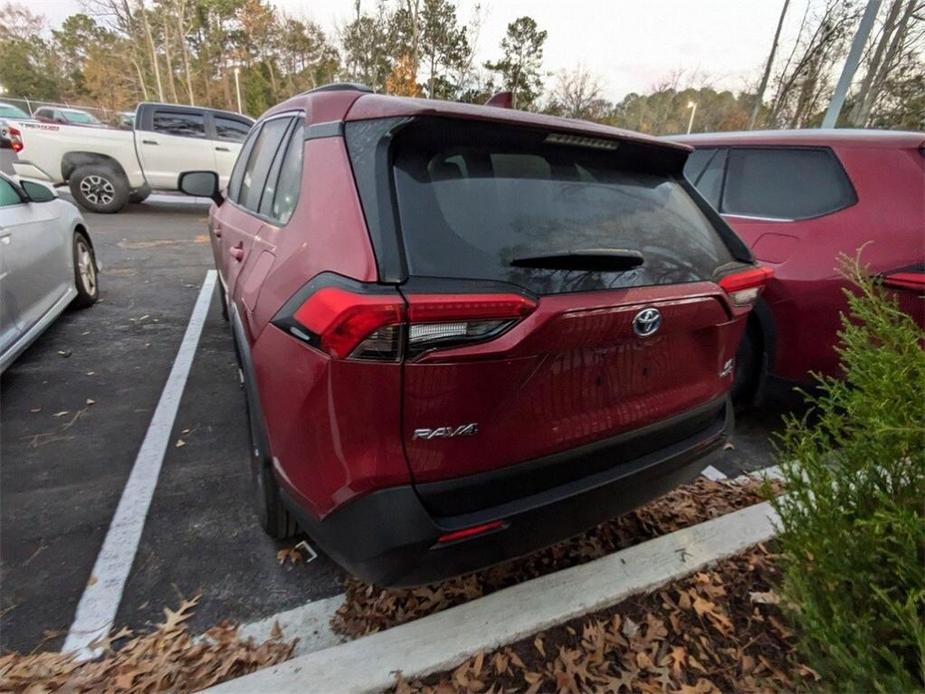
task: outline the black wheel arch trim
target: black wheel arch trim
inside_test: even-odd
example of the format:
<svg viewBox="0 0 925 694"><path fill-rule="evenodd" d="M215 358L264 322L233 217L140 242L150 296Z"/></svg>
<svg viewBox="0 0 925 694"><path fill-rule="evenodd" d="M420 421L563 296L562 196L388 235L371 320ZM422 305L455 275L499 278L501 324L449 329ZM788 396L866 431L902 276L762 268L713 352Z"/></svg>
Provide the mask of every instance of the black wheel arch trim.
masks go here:
<svg viewBox="0 0 925 694"><path fill-rule="evenodd" d="M764 391L764 385L773 374L773 367L776 362L778 337L776 323L771 310L764 298L760 296L752 309L750 316L749 325L754 321L760 331L760 336L762 344L762 353L760 357L759 382L756 400L762 402Z"/></svg>
<svg viewBox="0 0 925 694"><path fill-rule="evenodd" d="M233 301L228 301L230 323L242 373L246 404L248 411L248 416L253 418L257 434L260 438L259 444L261 457L264 464L271 465L272 459L268 433L257 386L251 351L237 308Z"/></svg>

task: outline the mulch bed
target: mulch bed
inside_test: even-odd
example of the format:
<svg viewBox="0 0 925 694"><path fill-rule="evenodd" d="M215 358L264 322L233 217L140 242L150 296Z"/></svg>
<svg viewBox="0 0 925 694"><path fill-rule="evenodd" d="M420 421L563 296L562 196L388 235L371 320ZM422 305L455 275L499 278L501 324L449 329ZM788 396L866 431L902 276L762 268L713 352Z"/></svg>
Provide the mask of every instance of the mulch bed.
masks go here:
<svg viewBox="0 0 925 694"><path fill-rule="evenodd" d="M569 692L575 694L583 692L676 692L686 694L710 694L722 692L778 692L806 688L817 681L817 675L798 661L793 651L792 634L785 623L773 588L778 578L773 553L761 545L650 594L633 597L615 607L575 620L490 653L480 653L455 669L410 683L399 675L394 691L398 694L448 694L458 692Z"/></svg>
<svg viewBox="0 0 925 694"><path fill-rule="evenodd" d="M334 631L350 637L357 637L390 628L477 598L512 585L575 565L585 563L638 543L685 528L763 501L763 482L753 478L713 481L702 477L636 510L550 548L480 572L423 587L408 589L382 589L351 577L346 581L344 602L331 621Z"/></svg>
<svg viewBox="0 0 925 694"><path fill-rule="evenodd" d="M127 628L112 635L98 645L104 650L102 657L92 661L77 662L72 654L49 652L26 654L11 653L0 657L0 692L20 692L35 694L62 690L69 693L100 692L106 693L191 692L288 660L293 652L295 641L284 641L280 633L263 643L239 639L236 626L224 623L210 629L203 640L190 634L184 623L190 617L197 602L197 598L183 602L177 610L164 609L165 619L153 632L136 636Z"/></svg>

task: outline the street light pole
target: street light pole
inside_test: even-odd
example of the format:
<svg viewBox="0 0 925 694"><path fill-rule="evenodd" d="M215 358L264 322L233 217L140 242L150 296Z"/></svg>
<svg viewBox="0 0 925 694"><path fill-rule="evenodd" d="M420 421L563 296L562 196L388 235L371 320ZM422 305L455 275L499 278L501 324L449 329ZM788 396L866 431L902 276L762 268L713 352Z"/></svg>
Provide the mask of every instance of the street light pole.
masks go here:
<svg viewBox="0 0 925 694"><path fill-rule="evenodd" d="M234 69L234 73L236 93L237 101L238 112L243 114L242 106L240 86L239 76L240 70L237 66Z"/></svg>
<svg viewBox="0 0 925 694"><path fill-rule="evenodd" d="M691 109L691 112L687 129L687 134L691 134L692 127L694 120L695 115L697 108L697 103L692 101L687 103L687 107Z"/></svg>
<svg viewBox="0 0 925 694"><path fill-rule="evenodd" d="M879 10L882 0L869 0L846 60L839 80L833 93L832 99L822 122L821 128L834 128L862 55L863 50Z"/></svg>

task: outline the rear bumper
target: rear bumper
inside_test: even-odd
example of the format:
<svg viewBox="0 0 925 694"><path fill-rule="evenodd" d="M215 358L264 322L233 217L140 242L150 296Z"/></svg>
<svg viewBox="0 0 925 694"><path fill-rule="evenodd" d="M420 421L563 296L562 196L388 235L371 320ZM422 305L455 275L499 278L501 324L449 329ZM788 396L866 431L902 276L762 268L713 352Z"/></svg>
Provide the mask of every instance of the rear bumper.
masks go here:
<svg viewBox="0 0 925 694"><path fill-rule="evenodd" d="M334 560L367 582L383 586L418 585L473 571L541 549L627 512L697 476L707 463L704 456L720 447L733 432L733 415L730 403L724 399L637 432L642 438L663 432L673 443L630 460L619 455L626 452L627 434L615 439L613 464L605 469L483 509L450 516L439 516L429 511L413 485L384 488L354 501L319 521L283 490L284 499L304 529ZM439 543L437 538L448 532L500 520L504 525L487 533L448 543ZM704 427L680 440L670 436L672 430L696 418ZM459 493L479 495L470 477L441 485L458 484ZM503 484L503 470L497 478L479 474L478 486ZM536 461L537 466L548 467L549 460ZM574 460L562 460L561 465L575 465ZM599 457L603 450L597 445L595 455ZM705 410L714 414L704 420Z"/></svg>

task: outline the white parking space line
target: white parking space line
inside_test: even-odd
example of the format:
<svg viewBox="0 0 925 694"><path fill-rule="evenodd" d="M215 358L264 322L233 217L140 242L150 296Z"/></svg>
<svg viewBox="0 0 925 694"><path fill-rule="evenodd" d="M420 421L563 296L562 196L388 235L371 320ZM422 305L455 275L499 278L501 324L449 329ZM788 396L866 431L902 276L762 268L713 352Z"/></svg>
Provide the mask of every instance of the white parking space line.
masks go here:
<svg viewBox="0 0 925 694"><path fill-rule="evenodd" d="M91 646L94 640L106 634L112 626L137 549L157 482L176 416L214 291L216 271L208 270L205 277L176 357L94 566L63 647L63 651L76 651L79 658L93 657L95 653Z"/></svg>
<svg viewBox="0 0 925 694"><path fill-rule="evenodd" d="M711 465L707 467L703 470L701 474L705 477L713 481L717 481L722 480L728 477L721 471Z"/></svg>

